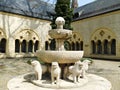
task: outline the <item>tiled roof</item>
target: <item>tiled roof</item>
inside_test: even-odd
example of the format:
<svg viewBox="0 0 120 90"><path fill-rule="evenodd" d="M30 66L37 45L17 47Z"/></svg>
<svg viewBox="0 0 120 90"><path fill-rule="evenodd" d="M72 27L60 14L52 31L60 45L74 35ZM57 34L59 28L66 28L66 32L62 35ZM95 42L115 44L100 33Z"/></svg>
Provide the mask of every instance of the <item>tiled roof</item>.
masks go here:
<svg viewBox="0 0 120 90"><path fill-rule="evenodd" d="M54 12L54 5L50 4L47 4L49 3L42 1L44 0L0 0L0 11L8 12L11 13L23 15L33 17L45 19L49 19L50 20L52 19L51 14L55 13Z"/></svg>
<svg viewBox="0 0 120 90"><path fill-rule="evenodd" d="M76 20L77 20L86 18L98 15L109 12L117 10L120 10L120 0L97 0L93 2L88 4L75 9L74 12L75 13L80 13L78 17L73 19Z"/></svg>
<svg viewBox="0 0 120 90"><path fill-rule="evenodd" d="M49 4L43 0L0 0L0 11L1 11L17 14L28 16L32 17L45 19L52 20L52 14L55 14L54 8L56 7L52 4ZM101 14L117 10L120 10L120 0L97 0L93 2L83 6L79 7L74 10L74 14L77 13L79 13L78 17L74 18L74 20L77 20L87 18Z"/></svg>

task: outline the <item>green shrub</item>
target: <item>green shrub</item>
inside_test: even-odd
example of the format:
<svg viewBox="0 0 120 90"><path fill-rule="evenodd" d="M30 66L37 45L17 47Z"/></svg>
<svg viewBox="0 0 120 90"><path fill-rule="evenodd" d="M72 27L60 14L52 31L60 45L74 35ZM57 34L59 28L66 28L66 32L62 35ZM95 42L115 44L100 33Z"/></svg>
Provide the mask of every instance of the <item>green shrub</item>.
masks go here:
<svg viewBox="0 0 120 90"><path fill-rule="evenodd" d="M89 60L91 63L92 65L93 61L91 58L81 58L80 61L83 62L85 60Z"/></svg>
<svg viewBox="0 0 120 90"><path fill-rule="evenodd" d="M26 62L30 65L31 65L31 62L35 60L33 60L31 59ZM42 60L34 59L40 62L40 64L45 64Z"/></svg>

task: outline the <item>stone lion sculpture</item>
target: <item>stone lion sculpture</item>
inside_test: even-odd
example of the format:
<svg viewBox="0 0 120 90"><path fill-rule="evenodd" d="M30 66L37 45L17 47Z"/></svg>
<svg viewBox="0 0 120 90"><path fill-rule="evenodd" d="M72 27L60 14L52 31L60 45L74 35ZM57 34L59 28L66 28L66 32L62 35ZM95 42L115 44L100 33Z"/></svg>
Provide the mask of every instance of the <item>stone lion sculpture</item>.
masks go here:
<svg viewBox="0 0 120 90"><path fill-rule="evenodd" d="M91 62L92 61L85 59L87 60L85 60L81 63L83 64L81 76L79 77L84 78L86 77L86 71L88 70L89 66L89 65Z"/></svg>
<svg viewBox="0 0 120 90"><path fill-rule="evenodd" d="M58 84L59 82L61 71L60 66L59 68L58 62L52 62L51 71L51 76L52 84Z"/></svg>
<svg viewBox="0 0 120 90"><path fill-rule="evenodd" d="M42 68L40 63L38 62L40 61L34 60L36 61L32 61L31 63L34 68L35 72L35 73L37 80L41 80L42 76Z"/></svg>
<svg viewBox="0 0 120 90"><path fill-rule="evenodd" d="M74 83L77 83L80 76L81 76L83 69L82 70L83 66L83 63L79 61L77 61L77 63L76 61L74 65L69 67L69 71L72 75Z"/></svg>

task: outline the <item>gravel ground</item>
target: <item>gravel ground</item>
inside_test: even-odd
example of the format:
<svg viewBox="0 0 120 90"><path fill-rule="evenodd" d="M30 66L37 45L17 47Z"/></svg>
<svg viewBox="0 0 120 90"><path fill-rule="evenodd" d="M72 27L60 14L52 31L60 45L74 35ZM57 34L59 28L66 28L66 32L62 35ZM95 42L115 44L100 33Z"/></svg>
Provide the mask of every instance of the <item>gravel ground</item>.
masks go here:
<svg viewBox="0 0 120 90"><path fill-rule="evenodd" d="M31 72L33 71L33 69L31 65L27 64L27 61L31 59L29 58L23 58L21 59L0 59L0 83L0 90L8 90L7 87L7 82L11 79L19 75ZM112 85L112 90L120 90L120 61L116 61L106 60L93 59L93 63L90 67L88 71L88 73L91 73L104 77L110 81ZM5 64L3 65L1 65L1 64Z"/></svg>

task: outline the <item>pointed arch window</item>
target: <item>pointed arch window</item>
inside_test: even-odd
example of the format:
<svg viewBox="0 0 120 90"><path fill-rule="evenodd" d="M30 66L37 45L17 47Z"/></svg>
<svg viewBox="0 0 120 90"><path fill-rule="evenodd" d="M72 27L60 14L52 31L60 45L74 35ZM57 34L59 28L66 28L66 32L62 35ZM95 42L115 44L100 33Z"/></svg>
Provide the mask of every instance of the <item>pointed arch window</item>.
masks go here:
<svg viewBox="0 0 120 90"><path fill-rule="evenodd" d="M26 40L23 40L21 44L21 51L25 53L26 51L27 45Z"/></svg>
<svg viewBox="0 0 120 90"><path fill-rule="evenodd" d="M76 42L76 50L80 50L80 43L78 42Z"/></svg>
<svg viewBox="0 0 120 90"><path fill-rule="evenodd" d="M33 41L31 39L28 43L28 52L33 52Z"/></svg>
<svg viewBox="0 0 120 90"><path fill-rule="evenodd" d="M55 50L56 48L56 43L55 39L52 39L50 45L50 50Z"/></svg>
<svg viewBox="0 0 120 90"><path fill-rule="evenodd" d="M79 50L83 50L83 41L81 41L80 44L81 49Z"/></svg>
<svg viewBox="0 0 120 90"><path fill-rule="evenodd" d="M117 40L113 39L111 41L111 54L115 55L116 53L116 41Z"/></svg>
<svg viewBox="0 0 120 90"><path fill-rule="evenodd" d="M104 40L104 54L109 54L109 47L108 40Z"/></svg>
<svg viewBox="0 0 120 90"><path fill-rule="evenodd" d="M92 50L92 54L95 54L96 52L96 45L94 41L91 41Z"/></svg>
<svg viewBox="0 0 120 90"><path fill-rule="evenodd" d="M98 40L97 45L97 54L102 54L102 44L100 40Z"/></svg>
<svg viewBox="0 0 120 90"><path fill-rule="evenodd" d="M49 48L49 42L47 40L45 43L45 50L48 50Z"/></svg>
<svg viewBox="0 0 120 90"><path fill-rule="evenodd" d="M38 51L39 41L36 41L34 47L34 51L35 53L37 49Z"/></svg>
<svg viewBox="0 0 120 90"><path fill-rule="evenodd" d="M64 45L65 49L67 50L71 50L71 46L70 42L66 41L65 40Z"/></svg>
<svg viewBox="0 0 120 90"><path fill-rule="evenodd" d="M20 52L20 42L17 38L15 41L15 52L18 52L16 53Z"/></svg>
<svg viewBox="0 0 120 90"><path fill-rule="evenodd" d="M71 45L72 50L75 50L75 43L73 42L71 43L72 47Z"/></svg>
<svg viewBox="0 0 120 90"><path fill-rule="evenodd" d="M4 37L2 40L1 38L0 47L0 51L1 53L5 53L6 51L6 39Z"/></svg>

